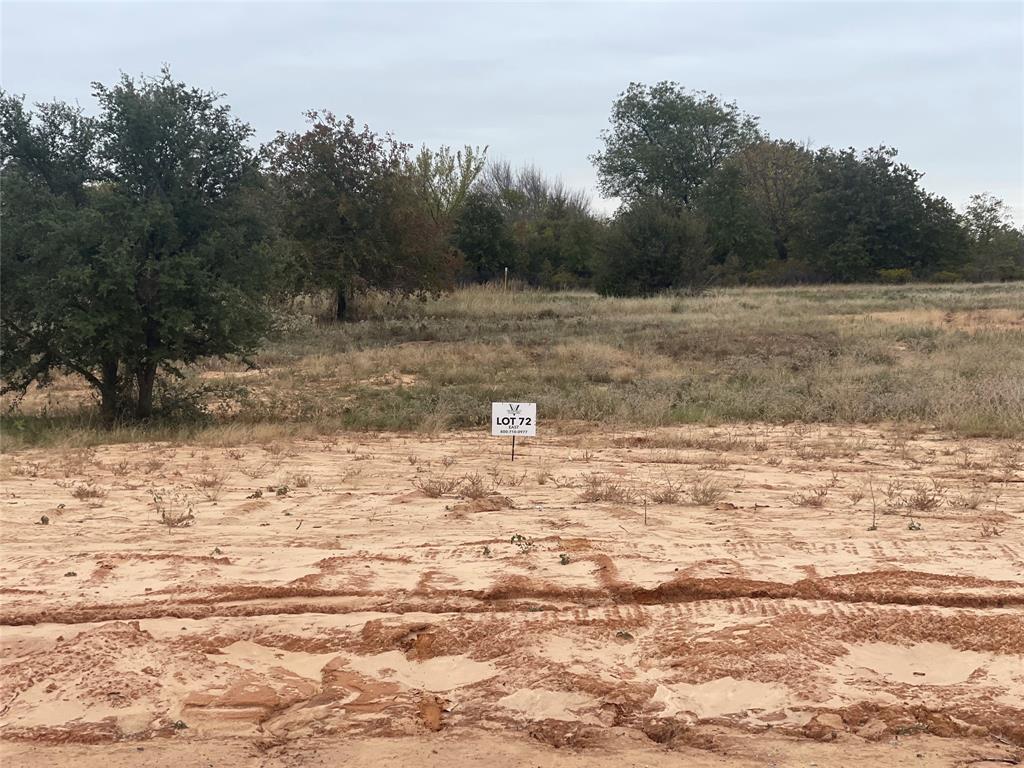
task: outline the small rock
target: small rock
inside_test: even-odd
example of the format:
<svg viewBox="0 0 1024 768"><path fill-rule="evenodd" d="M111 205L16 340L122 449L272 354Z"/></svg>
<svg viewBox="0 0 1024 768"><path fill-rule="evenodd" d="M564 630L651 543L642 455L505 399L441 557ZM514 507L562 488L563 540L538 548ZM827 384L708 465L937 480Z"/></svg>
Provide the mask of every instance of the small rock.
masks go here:
<svg viewBox="0 0 1024 768"><path fill-rule="evenodd" d="M49 523L49 517L46 515L42 515L40 519L40 524L43 525L48 525Z"/></svg>

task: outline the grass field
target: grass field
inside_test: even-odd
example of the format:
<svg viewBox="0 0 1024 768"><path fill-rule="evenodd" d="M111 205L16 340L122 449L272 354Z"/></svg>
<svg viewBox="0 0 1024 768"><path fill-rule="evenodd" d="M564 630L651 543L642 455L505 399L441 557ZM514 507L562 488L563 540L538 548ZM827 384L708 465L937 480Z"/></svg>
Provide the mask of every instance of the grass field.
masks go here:
<svg viewBox="0 0 1024 768"><path fill-rule="evenodd" d="M357 321L340 325L317 322L317 306L308 306L285 317L284 331L255 357L259 370L231 361L215 361L191 372L176 396L191 404L199 388L210 415L197 421L189 411L149 426L98 432L89 393L73 378L28 396L17 410L3 417L7 447L54 443L116 442L176 435L225 442L345 430L414 431L484 428L492 400L536 400L541 421L551 426L600 421L619 427L649 427L688 423L896 423L935 427L960 436L1024 436L1024 284L845 286L718 290L702 295L613 300L586 293L504 292L485 287L466 289L433 300L390 302L380 297L365 297L356 308Z"/></svg>

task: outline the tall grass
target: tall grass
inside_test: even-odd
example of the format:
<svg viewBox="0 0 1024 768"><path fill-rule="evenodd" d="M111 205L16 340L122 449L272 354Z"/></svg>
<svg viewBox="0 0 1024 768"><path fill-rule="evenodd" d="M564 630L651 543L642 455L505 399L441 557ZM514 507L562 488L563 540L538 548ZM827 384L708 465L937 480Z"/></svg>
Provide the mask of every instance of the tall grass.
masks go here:
<svg viewBox="0 0 1024 768"><path fill-rule="evenodd" d="M837 286L725 289L698 296L610 299L583 292L502 291L489 287L468 288L434 299L396 302L381 296L366 297L355 307L356 321L340 325L298 320L287 336L268 343L258 358L262 372L243 374L242 366L218 361L192 371L194 382L228 379L246 387L247 395L215 417L192 424L167 422L100 433L87 411L50 406L43 416L30 398L3 422L5 445L193 437L227 441L261 429L305 434L339 429L426 430L485 427L491 400L536 400L543 421L604 421L619 426L656 426L690 422L907 422L938 427L963 435L1024 436L1024 284L982 285ZM307 317L320 311L312 299L300 308Z"/></svg>

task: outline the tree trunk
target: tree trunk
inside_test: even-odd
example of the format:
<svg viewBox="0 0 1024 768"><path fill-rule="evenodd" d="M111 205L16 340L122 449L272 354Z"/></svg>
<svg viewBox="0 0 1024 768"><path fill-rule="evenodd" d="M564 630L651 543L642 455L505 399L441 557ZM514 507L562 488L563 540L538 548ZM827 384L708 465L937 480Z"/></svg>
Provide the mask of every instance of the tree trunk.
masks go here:
<svg viewBox="0 0 1024 768"><path fill-rule="evenodd" d="M346 289L344 285L339 285L337 289L336 321L341 322L346 319L347 306Z"/></svg>
<svg viewBox="0 0 1024 768"><path fill-rule="evenodd" d="M153 363L147 363L139 367L136 376L138 391L138 399L136 407L136 416L141 419L149 418L152 414L153 406L153 395L157 366Z"/></svg>
<svg viewBox="0 0 1024 768"><path fill-rule="evenodd" d="M117 361L104 361L101 368L100 392L101 400L101 416L104 426L108 428L113 427L117 419L119 407L118 397L119 393L118 366Z"/></svg>

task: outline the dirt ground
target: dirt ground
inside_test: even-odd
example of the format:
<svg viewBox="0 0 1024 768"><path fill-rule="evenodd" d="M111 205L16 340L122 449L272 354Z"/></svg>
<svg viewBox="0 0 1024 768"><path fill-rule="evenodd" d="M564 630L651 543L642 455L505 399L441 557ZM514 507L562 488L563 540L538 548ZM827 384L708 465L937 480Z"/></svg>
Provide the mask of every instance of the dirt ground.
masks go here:
<svg viewBox="0 0 1024 768"><path fill-rule="evenodd" d="M931 766L1002 765L1024 760L1024 447L1007 440L953 440L935 433L846 427L792 428L754 426L546 435L520 444L512 464L507 440L466 433L435 436L345 435L313 441L230 447L149 444L7 454L2 457L0 758L10 766L443 765ZM184 525L162 525L160 511Z"/></svg>

